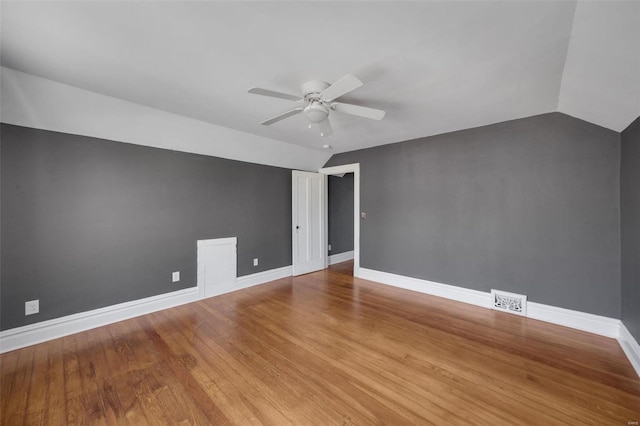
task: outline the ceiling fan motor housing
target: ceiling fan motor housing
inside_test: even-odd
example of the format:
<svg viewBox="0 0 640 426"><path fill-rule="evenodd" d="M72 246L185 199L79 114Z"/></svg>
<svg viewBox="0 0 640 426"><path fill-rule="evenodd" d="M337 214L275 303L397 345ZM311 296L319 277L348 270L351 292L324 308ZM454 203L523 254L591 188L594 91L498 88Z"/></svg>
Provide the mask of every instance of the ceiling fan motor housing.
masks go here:
<svg viewBox="0 0 640 426"><path fill-rule="evenodd" d="M320 93L331 85L327 82L317 80L313 80L303 83L301 86L301 90L304 96L305 100L309 99L313 99L320 100Z"/></svg>

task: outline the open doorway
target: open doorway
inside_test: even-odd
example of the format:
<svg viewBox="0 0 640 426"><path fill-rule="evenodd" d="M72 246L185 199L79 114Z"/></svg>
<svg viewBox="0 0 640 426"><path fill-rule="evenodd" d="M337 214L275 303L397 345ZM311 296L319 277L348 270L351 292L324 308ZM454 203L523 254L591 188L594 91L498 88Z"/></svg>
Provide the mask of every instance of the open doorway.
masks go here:
<svg viewBox="0 0 640 426"><path fill-rule="evenodd" d="M327 182L328 212L327 216L328 222L328 263L330 268L340 268L341 272L352 274L354 251L354 222L353 218L354 214L354 174L352 172L344 174L329 175Z"/></svg>
<svg viewBox="0 0 640 426"><path fill-rule="evenodd" d="M353 276L359 277L360 251L360 176L359 164L350 164L348 165L323 168L319 172L327 176L327 193L325 205L325 215L326 221L325 232L327 244L327 266L353 260Z"/></svg>

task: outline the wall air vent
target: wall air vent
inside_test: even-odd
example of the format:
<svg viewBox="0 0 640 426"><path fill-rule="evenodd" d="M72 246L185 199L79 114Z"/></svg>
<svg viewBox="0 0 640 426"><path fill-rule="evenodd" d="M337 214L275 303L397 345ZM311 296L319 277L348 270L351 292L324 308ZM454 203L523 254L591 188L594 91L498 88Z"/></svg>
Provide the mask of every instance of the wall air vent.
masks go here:
<svg viewBox="0 0 640 426"><path fill-rule="evenodd" d="M526 316L527 296L525 295L516 294L492 289L491 291L492 301L492 309L498 310L522 316Z"/></svg>

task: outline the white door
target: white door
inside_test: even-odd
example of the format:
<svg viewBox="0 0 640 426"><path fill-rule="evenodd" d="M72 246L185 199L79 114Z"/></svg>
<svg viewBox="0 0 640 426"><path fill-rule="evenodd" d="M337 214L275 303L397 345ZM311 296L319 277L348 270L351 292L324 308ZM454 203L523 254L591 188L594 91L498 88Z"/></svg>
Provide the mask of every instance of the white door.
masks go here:
<svg viewBox="0 0 640 426"><path fill-rule="evenodd" d="M229 292L236 289L237 271L237 237L224 238L205 240L198 240L197 245L198 271L198 286L202 297L209 297Z"/></svg>
<svg viewBox="0 0 640 426"><path fill-rule="evenodd" d="M326 251L325 236L325 187L326 175L299 171L293 171L292 178L292 237L293 275L295 276L323 269L325 268Z"/></svg>

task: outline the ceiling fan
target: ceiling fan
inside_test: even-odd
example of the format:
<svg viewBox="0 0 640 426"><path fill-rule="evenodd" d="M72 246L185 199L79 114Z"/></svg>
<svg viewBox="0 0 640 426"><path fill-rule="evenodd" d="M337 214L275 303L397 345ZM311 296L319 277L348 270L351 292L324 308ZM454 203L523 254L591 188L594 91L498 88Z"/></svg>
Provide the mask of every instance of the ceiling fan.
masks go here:
<svg viewBox="0 0 640 426"><path fill-rule="evenodd" d="M331 111L353 115L371 119L379 120L384 117L386 111L345 103L333 101L363 85L361 81L352 75L348 74L332 84L322 81L314 80L306 82L301 86L302 96L298 96L256 87L249 89L248 93L283 99L302 103L306 105L287 111L262 122L261 125L270 125L291 116L304 112L310 122L318 124L322 136L330 136L333 132L328 118Z"/></svg>

